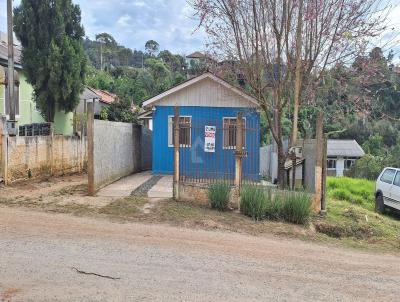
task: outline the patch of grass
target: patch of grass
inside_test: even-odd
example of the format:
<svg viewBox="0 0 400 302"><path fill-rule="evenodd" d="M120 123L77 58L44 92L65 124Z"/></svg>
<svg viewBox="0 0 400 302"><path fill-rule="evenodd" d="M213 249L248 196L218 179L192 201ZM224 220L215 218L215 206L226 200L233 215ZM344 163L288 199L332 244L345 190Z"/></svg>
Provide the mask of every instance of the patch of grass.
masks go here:
<svg viewBox="0 0 400 302"><path fill-rule="evenodd" d="M99 209L99 213L117 217L126 218L133 217L140 213L142 208L147 201L145 198L135 197L129 197L121 199L112 202L105 206Z"/></svg>
<svg viewBox="0 0 400 302"><path fill-rule="evenodd" d="M316 231L329 237L334 238L339 238L341 242L352 247L373 248L382 250L389 249L400 249L400 221L395 217L390 217L376 213L372 209L368 209L361 205L345 200L338 200L330 198L327 204L327 213L325 218L315 218L314 223Z"/></svg>
<svg viewBox="0 0 400 302"><path fill-rule="evenodd" d="M373 210L374 208L374 201L375 183L372 181L364 179L359 179L344 177L336 178L338 177L327 177L327 190L328 196L333 199L347 201L361 206L366 209Z"/></svg>
<svg viewBox="0 0 400 302"><path fill-rule="evenodd" d="M303 224L307 223L310 217L312 209L311 208L312 202L311 195L307 193L299 191L274 191L257 186L248 186L243 188L241 196L241 212L257 221L266 217L274 219L278 219L297 224Z"/></svg>
<svg viewBox="0 0 400 302"><path fill-rule="evenodd" d="M226 210L228 206L230 196L230 192L231 188L230 188L229 184L222 182L217 182L219 183L214 183L210 185L208 192L209 203L210 203L211 208L213 208L222 211Z"/></svg>
<svg viewBox="0 0 400 302"><path fill-rule="evenodd" d="M256 221L263 219L266 215L267 209L267 203L268 203L266 191L264 189L257 186L244 186L241 192L240 210L244 215L252 217Z"/></svg>
<svg viewBox="0 0 400 302"><path fill-rule="evenodd" d="M297 224L306 224L310 218L312 210L311 208L312 204L312 200L311 195L305 192L299 191L285 191L283 194L283 201L281 211L282 218L286 221Z"/></svg>

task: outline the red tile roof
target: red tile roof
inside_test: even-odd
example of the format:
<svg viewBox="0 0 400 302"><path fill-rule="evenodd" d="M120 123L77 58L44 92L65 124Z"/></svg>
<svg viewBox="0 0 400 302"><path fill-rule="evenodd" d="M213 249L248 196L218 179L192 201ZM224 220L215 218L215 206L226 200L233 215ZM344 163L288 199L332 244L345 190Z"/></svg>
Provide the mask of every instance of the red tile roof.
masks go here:
<svg viewBox="0 0 400 302"><path fill-rule="evenodd" d="M89 88L93 91L98 95L101 97L101 101L105 103L110 104L114 102L118 99L118 96L107 91L99 89Z"/></svg>

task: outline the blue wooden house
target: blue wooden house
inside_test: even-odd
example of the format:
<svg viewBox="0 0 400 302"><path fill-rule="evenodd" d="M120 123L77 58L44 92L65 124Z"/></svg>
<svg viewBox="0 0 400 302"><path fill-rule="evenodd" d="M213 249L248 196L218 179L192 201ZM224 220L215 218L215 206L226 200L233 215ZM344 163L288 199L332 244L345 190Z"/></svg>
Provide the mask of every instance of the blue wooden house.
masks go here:
<svg viewBox="0 0 400 302"><path fill-rule="evenodd" d="M205 179L228 178L233 180L235 171L236 121L238 112L242 112L245 129L243 135L243 147L245 155L243 159L243 179L259 180L260 117L257 110L258 104L256 99L211 73L210 72L189 80L158 95L144 102L143 107L147 110L152 112L153 126L153 161L152 166L154 174L173 174L173 144L173 127L174 107L179 106L180 139L180 174L189 177Z"/></svg>

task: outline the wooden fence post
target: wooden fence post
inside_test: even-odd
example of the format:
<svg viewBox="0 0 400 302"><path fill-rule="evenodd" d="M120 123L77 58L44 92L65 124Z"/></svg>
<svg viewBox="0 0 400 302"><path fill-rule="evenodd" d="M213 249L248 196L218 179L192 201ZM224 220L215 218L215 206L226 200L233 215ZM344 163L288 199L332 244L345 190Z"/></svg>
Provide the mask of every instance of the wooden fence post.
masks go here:
<svg viewBox="0 0 400 302"><path fill-rule="evenodd" d="M179 200L179 176L180 178L179 171L179 164L180 156L179 151L180 143L179 136L180 138L179 111L179 107L175 105L174 112L173 128L174 150L174 164L173 185L173 197L175 200Z"/></svg>
<svg viewBox="0 0 400 302"><path fill-rule="evenodd" d="M0 177L4 178L3 179L4 184L7 185L8 183L8 136L6 123L6 118L7 117L4 116L0 117L0 149L1 147L0 154L1 155L0 162L0 168L1 173Z"/></svg>
<svg viewBox="0 0 400 302"><path fill-rule="evenodd" d="M323 214L326 210L326 188L327 168L327 135L324 135L323 140L323 152L322 171L322 180L321 207L321 211Z"/></svg>
<svg viewBox="0 0 400 302"><path fill-rule="evenodd" d="M48 147L49 148L50 164L50 176L53 176L54 174L54 123L50 123L50 143Z"/></svg>
<svg viewBox="0 0 400 302"><path fill-rule="evenodd" d="M243 146L243 132L244 128L243 121L243 114L242 112L238 112L237 116L236 125L236 140L235 163L235 188L238 205L239 210L240 208L240 193L242 181L242 168Z"/></svg>
<svg viewBox="0 0 400 302"><path fill-rule="evenodd" d="M323 164L324 154L323 156L324 148L323 122L323 112L319 112L317 117L316 130L316 154L315 177L315 202L314 207L319 213L321 210L321 205L323 194Z"/></svg>
<svg viewBox="0 0 400 302"><path fill-rule="evenodd" d="M93 102L91 102L87 104L87 135L88 157L87 167L88 179L88 193L91 197L95 195L94 172L94 113Z"/></svg>

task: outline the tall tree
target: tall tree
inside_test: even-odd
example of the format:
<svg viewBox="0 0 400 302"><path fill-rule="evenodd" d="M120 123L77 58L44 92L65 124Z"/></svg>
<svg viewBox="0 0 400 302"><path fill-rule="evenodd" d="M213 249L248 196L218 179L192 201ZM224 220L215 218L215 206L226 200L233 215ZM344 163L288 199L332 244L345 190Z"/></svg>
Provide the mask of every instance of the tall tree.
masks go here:
<svg viewBox="0 0 400 302"><path fill-rule="evenodd" d="M311 91L320 78L326 67L336 62L346 60L364 48L368 39L384 29L383 21L385 16L379 13L379 0L284 0L280 1L260 0L244 0L240 1L224 0L192 0L192 4L200 19L200 26L204 27L211 39L211 45L219 55L239 61L239 65L251 92L259 101L260 107L264 112L278 149L278 181L283 187L284 165L287 155L284 151L282 121L293 104L296 108L292 121L292 141L295 142L297 135L297 114L300 103L300 91Z"/></svg>
<svg viewBox="0 0 400 302"><path fill-rule="evenodd" d="M110 34L106 33L101 33L96 35L96 40L99 44L100 62L100 69L103 70L104 66L104 60L106 56L108 62L106 63L110 64L110 58L112 54L113 50L117 48L117 43L116 41Z"/></svg>
<svg viewBox="0 0 400 302"><path fill-rule="evenodd" d="M23 47L22 52L22 64L26 73L28 82L33 86L35 99L42 115L48 122L53 122L56 109L70 112L74 110L79 101L79 96L83 89L86 66L86 58L83 48L83 40L84 32L81 22L81 12L79 6L73 4L71 0L22 0L20 5L14 9L15 21L14 30Z"/></svg>
<svg viewBox="0 0 400 302"><path fill-rule="evenodd" d="M153 40L150 40L145 43L145 49L147 53L151 56L154 56L159 50L159 46L158 42L157 42Z"/></svg>

